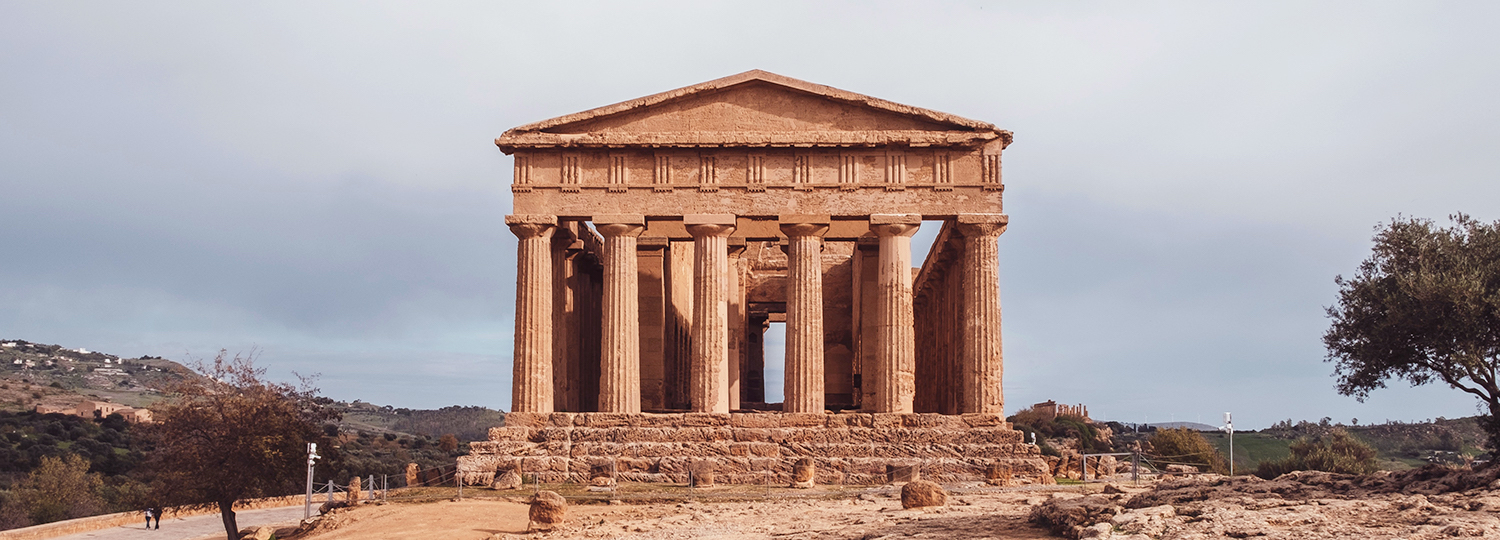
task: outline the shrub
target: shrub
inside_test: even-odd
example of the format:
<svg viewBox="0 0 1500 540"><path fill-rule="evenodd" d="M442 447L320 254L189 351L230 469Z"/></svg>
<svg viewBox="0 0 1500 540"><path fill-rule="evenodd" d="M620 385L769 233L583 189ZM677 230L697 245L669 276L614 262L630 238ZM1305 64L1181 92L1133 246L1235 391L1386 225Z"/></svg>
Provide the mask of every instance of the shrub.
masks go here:
<svg viewBox="0 0 1500 540"><path fill-rule="evenodd" d="M1185 427L1156 430L1147 441L1147 454L1154 459L1169 463L1176 463L1192 465L1207 468L1209 472L1224 474L1228 472L1227 461L1208 441L1201 433Z"/></svg>
<svg viewBox="0 0 1500 540"><path fill-rule="evenodd" d="M1310 470L1347 474L1367 474L1376 471L1376 451L1368 445L1355 438L1344 430L1336 429L1325 435L1299 439L1291 444L1289 448L1291 455L1280 461L1266 461L1259 464L1255 474L1262 478L1270 479L1293 471Z"/></svg>

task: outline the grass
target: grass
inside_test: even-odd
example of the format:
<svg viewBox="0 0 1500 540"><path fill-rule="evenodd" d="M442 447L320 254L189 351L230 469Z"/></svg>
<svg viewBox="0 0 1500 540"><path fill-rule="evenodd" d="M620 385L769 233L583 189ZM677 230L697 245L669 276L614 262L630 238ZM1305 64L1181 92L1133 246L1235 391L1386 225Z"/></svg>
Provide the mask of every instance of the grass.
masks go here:
<svg viewBox="0 0 1500 540"><path fill-rule="evenodd" d="M1289 446L1292 441L1276 438L1266 434L1249 432L1236 432L1234 438L1234 467L1236 474L1248 474L1253 472L1260 462L1282 460L1290 455ZM1214 447L1228 459L1229 453L1229 439L1227 433L1202 433Z"/></svg>

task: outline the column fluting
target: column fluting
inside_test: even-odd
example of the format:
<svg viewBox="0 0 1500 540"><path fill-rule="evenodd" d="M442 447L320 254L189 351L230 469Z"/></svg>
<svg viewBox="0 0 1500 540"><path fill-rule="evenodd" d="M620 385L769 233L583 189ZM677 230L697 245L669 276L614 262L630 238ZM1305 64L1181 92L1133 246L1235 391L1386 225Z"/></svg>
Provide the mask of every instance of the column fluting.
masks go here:
<svg viewBox="0 0 1500 540"><path fill-rule="evenodd" d="M1003 360L997 241L1008 225L1008 216L1001 214L961 215L957 219L957 230L963 235L965 247L962 265L963 355L963 397L962 412L1003 414Z"/></svg>
<svg viewBox="0 0 1500 540"><path fill-rule="evenodd" d="M786 281L786 329L785 376L783 412L825 412L824 339L822 237L830 229L826 219L821 222L812 221L800 222L783 218L780 229L788 237L788 273Z"/></svg>
<svg viewBox="0 0 1500 540"><path fill-rule="evenodd" d="M894 413L912 413L915 390L915 346L910 239L920 225L920 215L871 215L871 229L878 237L879 244L877 285L875 403L872 408L875 412Z"/></svg>
<svg viewBox="0 0 1500 540"><path fill-rule="evenodd" d="M506 223L519 240L517 256L517 275L513 370L512 412L553 412L552 352L552 259L550 239L556 228L556 217L549 215L506 215Z"/></svg>
<svg viewBox="0 0 1500 540"><path fill-rule="evenodd" d="M637 238L645 229L643 216L627 219L622 216L594 216L595 228L604 237L603 256L603 289L601 326L599 404L599 412L640 413L640 370L637 247Z"/></svg>
<svg viewBox="0 0 1500 540"><path fill-rule="evenodd" d="M694 309L690 399L692 412L729 413L728 382L728 237L735 229L734 215L685 216L686 229L694 238Z"/></svg>

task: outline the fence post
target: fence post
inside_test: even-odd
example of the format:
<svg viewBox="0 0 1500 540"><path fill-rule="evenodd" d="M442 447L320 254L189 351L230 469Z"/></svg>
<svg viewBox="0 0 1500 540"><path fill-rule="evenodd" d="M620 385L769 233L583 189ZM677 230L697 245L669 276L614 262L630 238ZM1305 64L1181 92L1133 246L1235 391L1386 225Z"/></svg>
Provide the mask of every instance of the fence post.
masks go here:
<svg viewBox="0 0 1500 540"><path fill-rule="evenodd" d="M1138 458L1139 453L1134 452L1133 451L1131 455L1132 459L1132 477L1133 483L1138 485L1139 481Z"/></svg>

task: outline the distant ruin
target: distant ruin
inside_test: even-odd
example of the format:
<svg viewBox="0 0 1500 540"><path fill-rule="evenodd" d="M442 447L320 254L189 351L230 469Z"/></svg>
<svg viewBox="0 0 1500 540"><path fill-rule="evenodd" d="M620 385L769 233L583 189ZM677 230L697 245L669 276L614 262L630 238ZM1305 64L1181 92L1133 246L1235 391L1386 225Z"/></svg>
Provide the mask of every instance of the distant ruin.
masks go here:
<svg viewBox="0 0 1500 540"><path fill-rule="evenodd" d="M942 475L981 479L1001 461L1018 477L1044 481L1038 452L1004 422L997 241L1009 222L1002 209L1001 155L1013 136L993 125L754 70L709 82L510 129L495 144L514 159L514 213L505 220L519 239L512 414L459 465L470 472L518 467L562 479L586 479L593 460L617 459L618 470L642 480L681 481L690 458L723 458L726 482L748 482L753 458L789 464L802 456L831 461L818 468L874 477L893 461L920 460ZM771 322L786 322L784 402L765 403L763 335ZM941 228L925 262L913 269L910 240L924 221Z"/></svg>
<svg viewBox="0 0 1500 540"><path fill-rule="evenodd" d="M1050 420L1060 416L1072 416L1081 418L1089 421L1088 408L1082 404L1074 405L1059 404L1052 400L1034 404L1031 409L1036 412L1046 419Z"/></svg>

